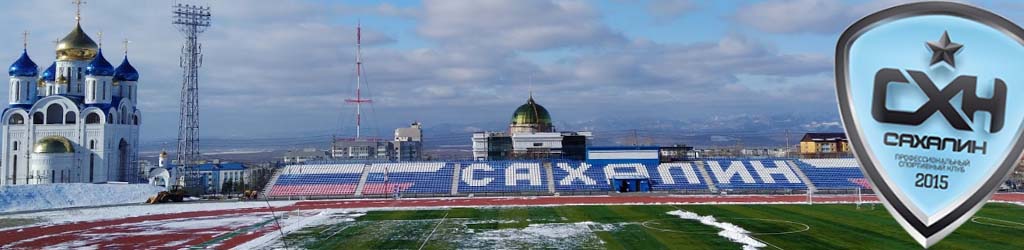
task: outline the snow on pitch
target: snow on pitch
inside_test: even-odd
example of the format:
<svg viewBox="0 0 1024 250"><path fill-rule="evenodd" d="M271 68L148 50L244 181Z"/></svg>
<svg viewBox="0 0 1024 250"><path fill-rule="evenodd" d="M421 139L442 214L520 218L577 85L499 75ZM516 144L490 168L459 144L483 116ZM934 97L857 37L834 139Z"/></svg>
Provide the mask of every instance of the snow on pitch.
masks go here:
<svg viewBox="0 0 1024 250"><path fill-rule="evenodd" d="M766 247L765 244L749 236L749 231L730 223L717 221L715 217L709 215L707 216L702 216L692 212L681 210L669 211L668 214L677 216L683 219L695 220L699 221L703 224L715 227L721 229L717 234L734 242L743 244L743 250L755 250L762 247Z"/></svg>
<svg viewBox="0 0 1024 250"><path fill-rule="evenodd" d="M77 222L115 219L148 215L204 211L210 211L249 208L262 208L267 206L267 202L241 202L233 201L231 202L210 202L188 203L173 203L152 205L146 204L122 206L115 209L109 208L80 208L19 214L2 216L4 218L15 218L36 219L43 220L32 225L25 225L19 227L70 223ZM286 206L293 205L296 201L271 201L271 206L276 208Z"/></svg>
<svg viewBox="0 0 1024 250"><path fill-rule="evenodd" d="M153 196L164 189L160 187L146 184L98 184L66 183L64 184L50 184L28 185L0 186L0 213L76 207L112 205L121 204L144 203L148 197Z"/></svg>
<svg viewBox="0 0 1024 250"><path fill-rule="evenodd" d="M282 229L266 233L262 236L235 247L237 249L275 249L282 248L281 241L282 234L286 235L297 231L306 228L319 225L344 222L352 222L366 213L362 212L356 212L346 209L323 209L325 210L299 211L283 214L278 222L282 225Z"/></svg>
<svg viewBox="0 0 1024 250"><path fill-rule="evenodd" d="M491 230L466 230L463 236L453 240L462 247L474 249L512 249L527 246L534 248L569 249L584 248L600 248L605 243L600 240L594 232L599 231L611 231L619 229L617 225L591 222L578 222L576 223L560 223L530 224L524 228L515 228Z"/></svg>

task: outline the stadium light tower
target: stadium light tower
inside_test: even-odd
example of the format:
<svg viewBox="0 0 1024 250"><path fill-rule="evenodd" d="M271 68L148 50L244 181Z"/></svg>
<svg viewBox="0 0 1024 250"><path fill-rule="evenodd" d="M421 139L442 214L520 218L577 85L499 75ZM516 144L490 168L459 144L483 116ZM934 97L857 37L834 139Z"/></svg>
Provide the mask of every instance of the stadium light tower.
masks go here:
<svg viewBox="0 0 1024 250"><path fill-rule="evenodd" d="M172 22L185 37L185 42L182 48L180 58L180 65L183 69L183 75L181 91L177 153L176 158L182 173L185 178L185 185L198 184L194 165L199 158L198 137L199 125L198 116L199 112L198 99L198 70L202 63L201 45L198 41L198 35L205 31L210 25L211 16L210 7L177 3L172 6Z"/></svg>

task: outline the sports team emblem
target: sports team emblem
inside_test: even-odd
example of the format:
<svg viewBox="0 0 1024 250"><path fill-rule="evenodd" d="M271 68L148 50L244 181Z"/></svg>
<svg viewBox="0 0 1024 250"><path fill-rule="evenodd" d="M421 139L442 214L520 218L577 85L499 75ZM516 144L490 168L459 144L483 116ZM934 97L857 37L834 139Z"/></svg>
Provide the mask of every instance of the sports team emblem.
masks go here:
<svg viewBox="0 0 1024 250"><path fill-rule="evenodd" d="M863 170L889 211L922 247L929 247L948 235L969 218L986 202L1013 169L1022 154L1021 137L1024 125L1024 76L1024 30L1003 17L973 6L947 2L925 2L902 5L877 12L857 21L843 33L837 45L836 64L837 93L842 119L854 150Z"/></svg>

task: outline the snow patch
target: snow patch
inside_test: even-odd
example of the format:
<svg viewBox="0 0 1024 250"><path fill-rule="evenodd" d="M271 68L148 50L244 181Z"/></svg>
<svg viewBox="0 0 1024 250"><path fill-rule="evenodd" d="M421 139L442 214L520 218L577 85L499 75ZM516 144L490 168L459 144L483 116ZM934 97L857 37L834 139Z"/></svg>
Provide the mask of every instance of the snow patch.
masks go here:
<svg viewBox="0 0 1024 250"><path fill-rule="evenodd" d="M1019 206L1024 206L1024 202L1006 201L1004 201L994 200L994 197L992 202L991 200L990 202L997 203L1011 204Z"/></svg>
<svg viewBox="0 0 1024 250"><path fill-rule="evenodd" d="M600 223L588 222L579 222L577 223L565 223L531 224L524 228L491 230L468 231L472 235L462 241L459 247L474 248L509 249L525 246L533 246L539 248L569 249L578 248L594 248L604 243L594 235L592 231L605 231L603 226L592 227Z"/></svg>
<svg viewBox="0 0 1024 250"><path fill-rule="evenodd" d="M161 187L145 184L97 184L75 183L65 183L61 184L49 184L0 186L0 213L76 207L114 205L120 204L143 203L150 197L165 189Z"/></svg>
<svg viewBox="0 0 1024 250"><path fill-rule="evenodd" d="M124 218L158 214L167 214L187 212L223 210L253 208L264 208L268 206L267 202L245 202L231 201L229 202L194 202L159 204L153 205L147 204L122 206L115 208L106 207L100 208L81 208L52 211L37 212L4 216L6 218L32 218L44 220L38 223L16 227L17 228L44 225L48 225L88 221L93 221ZM272 207L292 206L296 201L270 201Z"/></svg>
<svg viewBox="0 0 1024 250"><path fill-rule="evenodd" d="M158 222L156 227L167 229L173 229L177 231L186 230L205 229L226 226L243 226L257 223L259 218L254 218L247 216L235 216L231 217L205 218L191 218L167 222Z"/></svg>
<svg viewBox="0 0 1024 250"><path fill-rule="evenodd" d="M269 232L260 237L256 238L234 248L237 249L260 249L274 246L280 243L282 231L284 235L309 227L322 224L341 222L352 222L357 218L365 215L365 212L352 212L346 209L326 209L324 210L316 210L314 214L298 212L285 214L278 222L282 225L283 229Z"/></svg>
<svg viewBox="0 0 1024 250"><path fill-rule="evenodd" d="M768 246L763 243L749 236L750 232L740 227L730 223L717 221L712 215L702 216L692 212L681 210L669 211L668 214L677 216L683 219L695 220L699 221L703 224L715 227L720 228L718 235L726 238L734 242L743 244L743 250L754 250Z"/></svg>

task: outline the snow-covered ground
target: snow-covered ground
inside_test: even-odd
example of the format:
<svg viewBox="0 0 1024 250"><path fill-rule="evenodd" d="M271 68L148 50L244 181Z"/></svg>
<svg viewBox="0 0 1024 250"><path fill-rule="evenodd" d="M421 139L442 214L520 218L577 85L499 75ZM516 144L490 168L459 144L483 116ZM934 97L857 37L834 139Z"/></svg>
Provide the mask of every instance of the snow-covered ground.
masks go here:
<svg viewBox="0 0 1024 250"><path fill-rule="evenodd" d="M615 231L621 228L623 224L609 224L586 221L587 222L530 224L523 228L515 228L488 230L477 230L469 229L454 239L447 239L459 244L459 248L482 249L512 249L530 246L534 248L555 249L575 249L586 248L593 249L600 248L605 243L594 233L601 231Z"/></svg>
<svg viewBox="0 0 1024 250"><path fill-rule="evenodd" d="M767 246L763 243L750 236L750 232L740 227L730 223L717 221L715 217L710 215L702 216L692 212L681 210L667 212L668 214L675 215L683 219L687 219L700 221L703 224L715 227L721 229L718 233L719 236L729 239L731 241L743 244L743 250L754 250Z"/></svg>
<svg viewBox="0 0 1024 250"><path fill-rule="evenodd" d="M349 209L324 209L320 210L293 212L288 213L281 217L277 223L281 224L282 228L281 230L270 232L258 238L254 239L234 248L237 249L281 249L281 234L289 234L305 228L319 225L340 223L341 222L353 222L359 217L365 215L365 213Z"/></svg>
<svg viewBox="0 0 1024 250"><path fill-rule="evenodd" d="M248 208L258 208L267 207L267 202L262 202L254 201L252 202L213 202L173 203L152 205L148 204L121 206L114 208L107 207L99 208L82 208L19 214L14 215L0 216L4 218L25 219L37 219L42 221L34 225L45 224L58 224L74 222L91 221L115 219L148 215L201 211L209 211ZM274 207L279 207L292 205L296 201L271 201L270 205Z"/></svg>
<svg viewBox="0 0 1024 250"><path fill-rule="evenodd" d="M0 186L0 213L76 207L109 205L137 203L142 205L149 197L155 195L164 188L146 184L99 184L65 183L63 184L51 184L29 185Z"/></svg>

